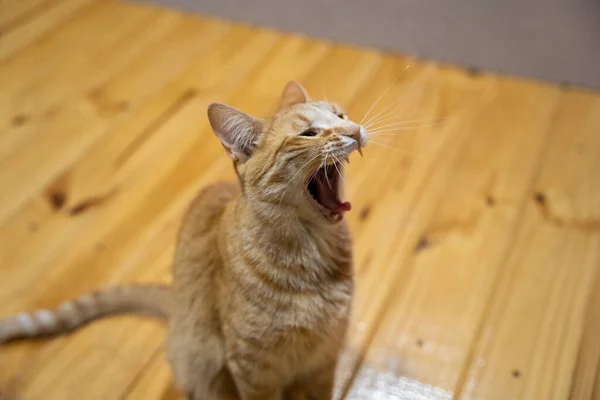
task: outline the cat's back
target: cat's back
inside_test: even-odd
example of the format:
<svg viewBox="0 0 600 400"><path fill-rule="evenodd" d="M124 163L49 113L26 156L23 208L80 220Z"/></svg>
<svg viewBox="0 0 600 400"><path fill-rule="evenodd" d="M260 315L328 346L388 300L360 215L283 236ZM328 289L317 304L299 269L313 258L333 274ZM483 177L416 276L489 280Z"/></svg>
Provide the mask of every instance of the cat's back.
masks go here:
<svg viewBox="0 0 600 400"><path fill-rule="evenodd" d="M230 202L239 196L239 185L229 182L218 182L202 189L191 203L183 220L179 235L175 258L175 273L191 263L195 264L201 260L215 262L219 259L217 237L222 217L227 206Z"/></svg>
<svg viewBox="0 0 600 400"><path fill-rule="evenodd" d="M202 234L218 225L221 218L228 203L234 199L239 195L239 186L235 183L222 181L208 186L200 190L190 205L184 218L180 236Z"/></svg>
<svg viewBox="0 0 600 400"><path fill-rule="evenodd" d="M221 182L203 188L191 203L183 219L178 239L173 268L173 288L174 306L169 321L169 327L166 346L168 358L180 385L188 391L192 391L199 385L210 387L215 372L221 369L224 355L223 344L218 321L218 307L217 300L221 288L220 280L223 261L218 245L219 232L223 215L229 203L239 195L239 190L236 184Z"/></svg>

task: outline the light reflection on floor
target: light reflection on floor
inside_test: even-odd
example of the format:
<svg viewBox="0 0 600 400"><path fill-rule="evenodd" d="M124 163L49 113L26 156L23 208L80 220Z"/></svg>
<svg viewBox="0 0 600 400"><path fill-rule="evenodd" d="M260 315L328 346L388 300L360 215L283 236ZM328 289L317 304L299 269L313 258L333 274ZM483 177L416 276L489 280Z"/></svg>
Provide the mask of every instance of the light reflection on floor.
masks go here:
<svg viewBox="0 0 600 400"><path fill-rule="evenodd" d="M377 370L366 367L363 367L356 378L346 398L348 400L448 400L452 399L452 393L441 388L419 382L419 381L395 374L394 372Z"/></svg>

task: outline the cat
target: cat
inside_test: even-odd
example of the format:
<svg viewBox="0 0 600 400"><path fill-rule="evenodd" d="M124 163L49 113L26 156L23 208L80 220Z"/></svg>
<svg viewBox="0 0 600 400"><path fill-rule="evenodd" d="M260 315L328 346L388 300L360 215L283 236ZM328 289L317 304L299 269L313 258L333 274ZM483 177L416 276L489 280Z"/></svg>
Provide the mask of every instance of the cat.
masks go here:
<svg viewBox="0 0 600 400"><path fill-rule="evenodd" d="M352 121L334 104L310 99L305 89L298 82L292 81L285 86L277 112L268 119L259 119L228 105L213 103L208 108L208 118L212 129L231 159L238 178L238 183L216 183L201 190L187 211L179 234L174 263L172 287L156 285L134 285L98 291L64 303L54 310L42 310L22 314L0 321L0 343L22 338L55 335L72 331L92 320L106 315L133 312L159 316L168 320L166 352L177 385L190 400L234 399L249 400L277 400L288 398L323 400L332 398L336 365L346 335L353 298L354 280L351 236L343 215L352 208L350 203L341 200L344 163L349 161L348 156L368 144L368 131L359 124Z"/></svg>

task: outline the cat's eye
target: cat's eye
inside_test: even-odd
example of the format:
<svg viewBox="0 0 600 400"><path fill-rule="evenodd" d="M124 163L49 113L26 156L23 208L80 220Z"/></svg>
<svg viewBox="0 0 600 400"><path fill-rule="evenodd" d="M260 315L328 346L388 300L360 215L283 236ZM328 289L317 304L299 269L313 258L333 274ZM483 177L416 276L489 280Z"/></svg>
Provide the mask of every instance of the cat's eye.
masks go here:
<svg viewBox="0 0 600 400"><path fill-rule="evenodd" d="M346 114L342 113L338 113L337 116L342 119L347 120L348 120L348 116Z"/></svg>
<svg viewBox="0 0 600 400"><path fill-rule="evenodd" d="M317 134L316 130L312 129L308 129L300 134L300 136L307 137L313 137L317 135Z"/></svg>

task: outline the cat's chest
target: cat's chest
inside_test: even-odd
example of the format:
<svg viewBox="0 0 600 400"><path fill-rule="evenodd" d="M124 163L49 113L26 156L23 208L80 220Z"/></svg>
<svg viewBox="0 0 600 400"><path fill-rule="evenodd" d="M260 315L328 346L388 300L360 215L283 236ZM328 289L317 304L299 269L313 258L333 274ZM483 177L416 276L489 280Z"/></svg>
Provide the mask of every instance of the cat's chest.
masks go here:
<svg viewBox="0 0 600 400"><path fill-rule="evenodd" d="M338 330L338 325L345 322L349 315L352 302L352 289L346 285L338 285L340 286L330 288L328 292L323 292L309 296L291 296L289 299L289 306L286 313L282 314L280 320L276 322L282 330L301 330L320 332L324 333L333 332Z"/></svg>
<svg viewBox="0 0 600 400"><path fill-rule="evenodd" d="M295 330L334 329L338 322L347 318L351 306L354 288L352 264L344 264L324 265L314 264L309 267L305 265L241 265L231 278L231 292L237 299L237 308L252 311L247 314L250 319L257 315L269 319L268 324L275 327L280 331ZM315 271L315 266L321 269Z"/></svg>
<svg viewBox="0 0 600 400"><path fill-rule="evenodd" d="M270 322L283 332L288 331L320 331L327 332L337 330L339 324L347 319L352 302L353 292L353 280L351 274L342 274L338 272L320 275L308 276L306 272L290 278L289 274L284 278L278 279L276 284L263 286L263 296L259 307L272 311L274 316Z"/></svg>
<svg viewBox="0 0 600 400"><path fill-rule="evenodd" d="M349 315L353 292L353 272L351 246L343 240L329 241L312 241L306 238L301 247L291 250L275 246L256 246L252 245L230 249L231 259L228 280L232 287L231 293L235 293L242 307L253 311L247 315L259 315L270 319L269 324L276 325L279 330L298 329L312 330L317 328L332 329Z"/></svg>

